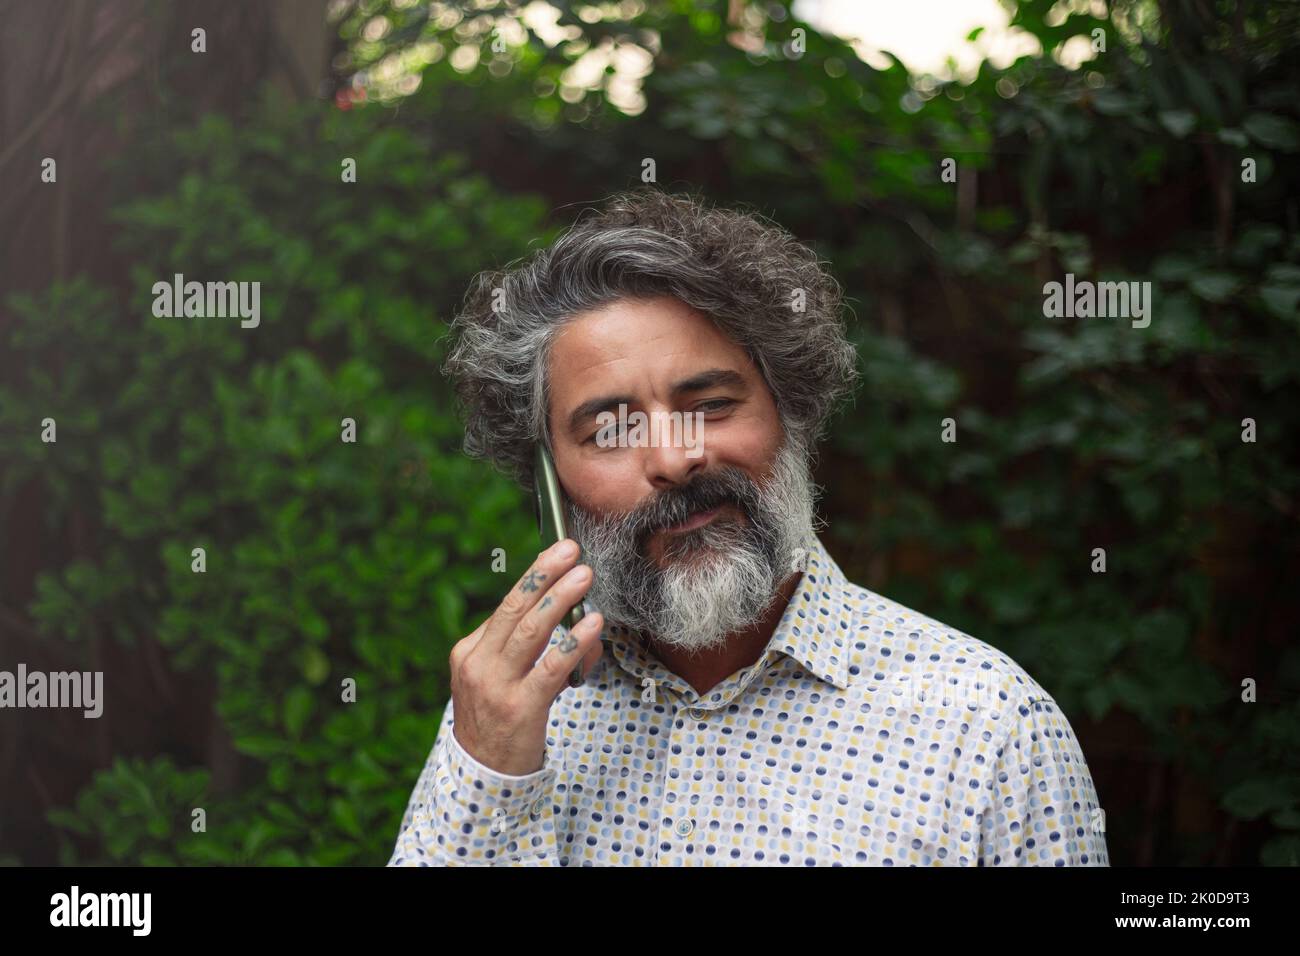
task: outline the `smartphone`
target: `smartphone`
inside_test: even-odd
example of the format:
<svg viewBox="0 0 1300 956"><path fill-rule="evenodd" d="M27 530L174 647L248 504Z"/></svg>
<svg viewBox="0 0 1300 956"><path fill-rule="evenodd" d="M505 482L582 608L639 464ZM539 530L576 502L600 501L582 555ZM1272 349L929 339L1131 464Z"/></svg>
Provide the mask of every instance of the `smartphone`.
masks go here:
<svg viewBox="0 0 1300 956"><path fill-rule="evenodd" d="M544 548L568 537L564 496L550 454L543 443L536 445L535 484L538 524ZM571 630L584 617L583 608L580 602L567 612L562 623ZM584 679L582 661L579 660L569 678L569 686L576 687L582 684Z"/></svg>

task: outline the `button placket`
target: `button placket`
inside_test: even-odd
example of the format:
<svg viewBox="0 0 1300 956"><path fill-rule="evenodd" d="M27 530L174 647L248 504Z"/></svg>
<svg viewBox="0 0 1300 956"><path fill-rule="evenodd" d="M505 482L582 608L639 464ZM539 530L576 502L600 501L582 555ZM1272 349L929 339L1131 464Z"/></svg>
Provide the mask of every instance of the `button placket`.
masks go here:
<svg viewBox="0 0 1300 956"><path fill-rule="evenodd" d="M663 780L664 791L661 818L666 829L676 841L687 841L698 827L689 804L685 799L671 800L674 793L681 798L689 787L682 767L685 756L691 749L690 741L695 739L694 727L687 724L685 719L698 720L706 718L709 712L698 706L699 700L692 690L679 692L674 701L676 713L670 724L672 731L666 741L666 762ZM676 781L683 789L673 789L674 779L672 774L675 769L678 773ZM677 854L685 851L683 845L673 848ZM664 863L658 853L656 862ZM672 752L675 744L678 748L678 753Z"/></svg>

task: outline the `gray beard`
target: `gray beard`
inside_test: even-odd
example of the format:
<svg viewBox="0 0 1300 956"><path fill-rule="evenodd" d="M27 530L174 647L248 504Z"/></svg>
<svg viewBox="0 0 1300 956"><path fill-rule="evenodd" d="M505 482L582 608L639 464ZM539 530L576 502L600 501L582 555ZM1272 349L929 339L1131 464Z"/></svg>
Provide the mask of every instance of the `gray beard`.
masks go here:
<svg viewBox="0 0 1300 956"><path fill-rule="evenodd" d="M802 558L813 545L816 489L810 474L809 458L800 446L786 439L778 453L771 477L758 483L736 467L704 475L683 488L661 493L631 512L601 516L569 503L570 535L583 547L582 561L593 569L593 583L586 598L612 623L654 638L660 643L694 652L720 648L729 636L756 626L777 598L779 587L792 573L803 569ZM643 550L651 532L713 507L722 500L739 507L749 521L736 521L728 514L719 515L708 525L672 535L663 549L661 569Z"/></svg>

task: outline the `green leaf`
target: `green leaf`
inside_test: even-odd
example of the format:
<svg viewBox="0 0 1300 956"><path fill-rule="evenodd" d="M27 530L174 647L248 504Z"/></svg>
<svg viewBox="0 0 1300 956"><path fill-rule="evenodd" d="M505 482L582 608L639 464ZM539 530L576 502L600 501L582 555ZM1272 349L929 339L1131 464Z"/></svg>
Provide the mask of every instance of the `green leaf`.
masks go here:
<svg viewBox="0 0 1300 956"><path fill-rule="evenodd" d="M287 848L278 848L260 858L259 864L265 866L290 867L299 867L303 865L302 858L294 850Z"/></svg>
<svg viewBox="0 0 1300 956"><path fill-rule="evenodd" d="M457 639L465 635L459 633L462 629L465 606L464 597L453 583L444 579L439 581L434 588L435 603L438 614L438 623L444 638Z"/></svg>
<svg viewBox="0 0 1300 956"><path fill-rule="evenodd" d="M1157 114L1158 120L1171 134L1180 139L1185 138L1196 126L1196 115L1188 110L1166 110Z"/></svg>
<svg viewBox="0 0 1300 956"><path fill-rule="evenodd" d="M303 649L301 667L304 678L313 686L318 686L326 680L330 671L330 660L319 648L313 645Z"/></svg>
<svg viewBox="0 0 1300 956"><path fill-rule="evenodd" d="M1093 95L1093 103L1098 113L1107 116L1131 116L1142 111L1145 105L1142 99L1136 95L1107 88L1103 88Z"/></svg>
<svg viewBox="0 0 1300 956"><path fill-rule="evenodd" d="M340 798L335 798L330 801L330 816L334 823L346 833L352 836L360 837L363 832L355 807L351 801Z"/></svg>
<svg viewBox="0 0 1300 956"><path fill-rule="evenodd" d="M91 835L91 828L81 815L65 809L55 808L47 811L46 818L49 823L72 831L85 836Z"/></svg>
<svg viewBox="0 0 1300 956"><path fill-rule="evenodd" d="M284 715L285 725L292 737L296 740L301 738L302 731L314 709L314 698L312 692L306 688L300 686L294 688L286 695L284 703Z"/></svg>
<svg viewBox="0 0 1300 956"><path fill-rule="evenodd" d="M1190 281L1189 286L1194 293L1204 299L1213 303L1221 303L1227 300L1236 290L1240 284L1239 280L1231 274L1220 272L1209 272L1196 275Z"/></svg>
<svg viewBox="0 0 1300 956"><path fill-rule="evenodd" d="M1242 124L1245 132L1258 142L1269 148L1289 152L1293 152L1300 148L1300 127L1295 122L1275 114L1261 113L1252 113L1247 116Z"/></svg>
<svg viewBox="0 0 1300 956"><path fill-rule="evenodd" d="M1260 296L1269 312L1280 319L1293 319L1300 315L1300 286L1265 285L1260 287Z"/></svg>
<svg viewBox="0 0 1300 956"><path fill-rule="evenodd" d="M1241 819L1252 820L1268 812L1293 808L1300 797L1297 792L1297 784L1294 779L1279 777L1265 777L1244 782L1230 789L1223 797L1221 805L1233 815Z"/></svg>
<svg viewBox="0 0 1300 956"><path fill-rule="evenodd" d="M284 753L288 750L290 745L286 741L279 738L259 735L237 738L234 742L236 749L251 756L262 758L274 756Z"/></svg>
<svg viewBox="0 0 1300 956"><path fill-rule="evenodd" d="M1152 266L1152 275L1163 282L1180 282L1185 281L1198 272L1201 267L1199 262L1187 256L1175 253L1171 253L1162 256L1155 261Z"/></svg>
<svg viewBox="0 0 1300 956"><path fill-rule="evenodd" d="M1249 140L1245 133L1241 130L1236 128L1221 128L1216 134L1219 140L1231 146L1243 149L1249 145Z"/></svg>
<svg viewBox="0 0 1300 956"><path fill-rule="evenodd" d="M1300 266L1290 263L1276 263L1269 267L1266 273L1266 277L1269 282L1277 285L1300 286Z"/></svg>

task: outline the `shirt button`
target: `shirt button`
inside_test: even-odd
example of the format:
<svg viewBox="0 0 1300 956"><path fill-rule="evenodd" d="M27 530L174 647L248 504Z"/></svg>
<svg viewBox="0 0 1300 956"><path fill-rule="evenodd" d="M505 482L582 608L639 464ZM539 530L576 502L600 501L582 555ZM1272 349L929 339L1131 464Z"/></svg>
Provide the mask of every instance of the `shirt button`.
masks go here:
<svg viewBox="0 0 1300 956"><path fill-rule="evenodd" d="M542 814L545 808L545 798L538 798L532 806L532 815L538 815Z"/></svg>
<svg viewBox="0 0 1300 956"><path fill-rule="evenodd" d="M691 834L695 826L694 820L688 818L682 818L676 825L676 831L679 836L685 837Z"/></svg>
<svg viewBox="0 0 1300 956"><path fill-rule="evenodd" d="M705 717L705 711L699 708L691 708L689 713L692 718L696 720L703 720Z"/></svg>

